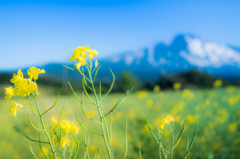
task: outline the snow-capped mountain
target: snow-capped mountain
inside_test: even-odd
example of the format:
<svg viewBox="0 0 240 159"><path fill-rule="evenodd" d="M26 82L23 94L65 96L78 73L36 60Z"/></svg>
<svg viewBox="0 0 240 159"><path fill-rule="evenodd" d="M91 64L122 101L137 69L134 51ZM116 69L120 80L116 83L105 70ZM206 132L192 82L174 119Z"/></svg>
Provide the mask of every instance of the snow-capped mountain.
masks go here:
<svg viewBox="0 0 240 159"><path fill-rule="evenodd" d="M186 71L190 69L197 69L201 71L207 72L215 76L221 76L225 77L230 78L240 77L240 50L236 48L228 46L216 44L216 43L206 41L200 38L196 37L192 35L188 35L180 34L175 37L170 43L160 43L156 45L146 48L136 52L129 52L112 56L108 58L102 59L100 62L104 65L108 64L108 67L111 67L114 71L118 73L124 70L130 70L141 79L154 78L158 78L162 74L168 74L182 72Z"/></svg>
<svg viewBox="0 0 240 159"><path fill-rule="evenodd" d="M236 47L230 46L221 45L211 42L209 42L195 36L186 34L182 34L175 36L171 42L166 43L162 42L157 44L135 52L127 52L118 54L114 54L106 58L99 59L99 63L104 67L100 69L99 78L112 78L108 68L111 68L117 77L122 71L129 70L135 75L142 81L151 80L155 81L159 79L161 75L166 74L178 73L187 71L191 69L197 69L203 72L207 72L214 76L218 76L223 77L230 79L240 78L240 49ZM48 75L66 79L67 80L74 80L79 79L79 75L75 72L69 70L63 67L63 64L50 64L43 66L41 68L45 69ZM73 67L73 65L68 63L67 65Z"/></svg>

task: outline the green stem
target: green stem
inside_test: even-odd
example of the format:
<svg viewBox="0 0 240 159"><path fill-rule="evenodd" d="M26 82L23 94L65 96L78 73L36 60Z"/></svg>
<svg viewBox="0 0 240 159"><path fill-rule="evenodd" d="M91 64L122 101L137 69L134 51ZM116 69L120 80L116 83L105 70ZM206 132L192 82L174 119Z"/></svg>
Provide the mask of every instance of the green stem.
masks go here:
<svg viewBox="0 0 240 159"><path fill-rule="evenodd" d="M158 154L159 152L159 159L162 159L161 151L161 147L159 143L158 147L159 146L158 152L159 150Z"/></svg>
<svg viewBox="0 0 240 159"><path fill-rule="evenodd" d="M56 159L56 155L54 149L53 144L49 135L47 132L45 125L43 121L41 113L39 109L38 103L33 93L32 94L33 98L36 106L40 121L41 124L46 136L47 136L51 149L54 159Z"/></svg>
<svg viewBox="0 0 240 159"><path fill-rule="evenodd" d="M174 139L175 137L172 131L172 135L171 148L170 159L174 158L173 157L174 143Z"/></svg>
<svg viewBox="0 0 240 159"><path fill-rule="evenodd" d="M109 135L106 122L104 117L100 103L98 99L96 91L94 85L92 78L91 73L88 67L86 67L88 71L91 85L93 90L94 95L97 107L98 112L100 117L100 121L102 129L104 142L108 153L109 158L112 159L113 159L113 157L110 146L109 147L109 143L108 140L109 142L108 135Z"/></svg>

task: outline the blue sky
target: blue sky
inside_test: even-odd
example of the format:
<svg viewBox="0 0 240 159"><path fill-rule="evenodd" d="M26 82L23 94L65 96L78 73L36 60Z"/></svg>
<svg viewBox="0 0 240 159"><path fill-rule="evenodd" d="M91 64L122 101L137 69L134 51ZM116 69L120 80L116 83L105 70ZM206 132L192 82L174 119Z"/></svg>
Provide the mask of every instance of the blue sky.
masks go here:
<svg viewBox="0 0 240 159"><path fill-rule="evenodd" d="M174 37L177 33L191 33L210 41L216 42L222 44L228 44L240 46L240 28L239 30L240 22L240 1L226 0L145 0L66 0L18 0L14 1L8 0L0 0L0 70L19 68L27 66L36 66L52 62L66 62L73 49L81 45L87 45L99 51L99 57L102 57L121 52L132 50L134 51L161 41L167 41Z"/></svg>

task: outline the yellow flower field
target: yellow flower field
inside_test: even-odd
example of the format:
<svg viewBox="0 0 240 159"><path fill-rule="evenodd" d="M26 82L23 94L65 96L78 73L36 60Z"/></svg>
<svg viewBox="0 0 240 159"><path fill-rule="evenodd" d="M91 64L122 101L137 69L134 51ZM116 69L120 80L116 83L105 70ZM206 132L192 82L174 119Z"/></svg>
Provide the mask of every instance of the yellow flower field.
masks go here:
<svg viewBox="0 0 240 159"><path fill-rule="evenodd" d="M73 50L73 55L68 59L71 61L77 61L74 68L66 67L73 71L79 72L82 88L81 92L76 92L69 81L68 84L72 94L64 95L56 95L54 88L41 87L37 85L38 76L46 72L38 68L32 67L27 71L27 75L23 75L21 70L14 74L11 80L12 86L3 86L5 89L5 100L3 94L1 100L1 110L0 114L1 122L0 133L1 137L0 146L1 147L0 154L1 158L53 158L72 159L81 158L93 159L136 158L145 159L152 158L166 159L181 158L236 158L239 156L240 140L239 130L240 118L239 103L240 105L240 89L233 86L222 88L222 80L216 80L211 90L195 90L183 87L181 83L174 83L173 90L161 91L160 87L156 85L151 92L142 90L132 93L133 88L131 88L124 94L118 94L110 93L115 81L115 77L111 69L112 79L112 83L108 91L103 93L101 89L101 82L95 80L100 67L97 60L92 61L94 56L98 54L97 50L92 50L87 46L83 47L81 46Z"/></svg>
<svg viewBox="0 0 240 159"><path fill-rule="evenodd" d="M117 159L124 157L125 147L124 131L126 119L128 122L128 158L139 158L139 150L141 147L142 158L158 158L157 145L151 135L145 121L148 119L152 128L157 128L163 119L167 114L171 114L175 118L176 122L180 122L185 119L185 132L191 139L191 135L197 121L199 122L199 126L194 144L190 154L191 158L206 158L210 157L219 158L235 158L239 155L240 143L239 127L240 121L239 101L240 95L240 89L227 87L209 90L189 90L192 98L185 97L186 91L182 90L176 91L140 92L132 93L117 111L112 114L113 125L112 146ZM15 131L12 126L16 123L21 123L21 129L29 133L33 137L37 137L37 134L33 132L33 128L29 124L26 114L26 110L30 112L30 108L24 108L18 111L17 120L8 113L8 109L11 104L6 103L3 98L1 101L1 122L2 120L0 131L2 138L0 142L0 155L4 158L31 158L27 145L28 141ZM76 107L82 117L81 109L73 95L61 95L56 106L57 109L49 112L49 117L45 122L51 122L50 116L56 116L61 110L62 105L67 101L63 118L77 123L74 114L74 107ZM39 92L43 92L39 96L39 105L44 108L50 107L56 97L53 90L39 87ZM88 146L90 156L93 157L96 151L99 151L101 159L106 157L106 151L101 149L102 141L98 139L98 135L92 134ZM181 158L184 154L188 138L182 135L181 143L176 147L175 158ZM112 94L104 103L106 111L123 95L121 94ZM91 104L85 104L86 111L90 117L97 118L97 114L94 113L95 109ZM170 130L164 130L166 144L170 143ZM89 128L97 129L96 124L90 120ZM80 148L79 154L79 158L83 158L84 154L84 148ZM44 154L36 148L36 152L39 156L44 158ZM23 105L28 105L28 102L21 99ZM50 150L47 146L45 151L49 152ZM33 149L39 145L33 144ZM231 98L235 98L233 103Z"/></svg>

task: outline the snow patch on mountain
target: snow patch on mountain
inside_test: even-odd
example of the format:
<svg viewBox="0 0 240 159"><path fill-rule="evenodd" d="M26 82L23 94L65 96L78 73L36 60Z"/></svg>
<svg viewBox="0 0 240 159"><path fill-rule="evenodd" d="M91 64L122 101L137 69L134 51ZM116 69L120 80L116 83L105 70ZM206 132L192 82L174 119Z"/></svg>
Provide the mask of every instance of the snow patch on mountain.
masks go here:
<svg viewBox="0 0 240 159"><path fill-rule="evenodd" d="M232 66L236 65L240 68L240 52L237 51L223 45L219 45L215 43L207 42L204 41L197 38L193 38L189 36L185 36L185 40L186 40L188 45L187 47L187 51L181 51L180 54L183 57L190 63L199 67L206 67L211 66L217 68L218 68L224 65L228 65Z"/></svg>

